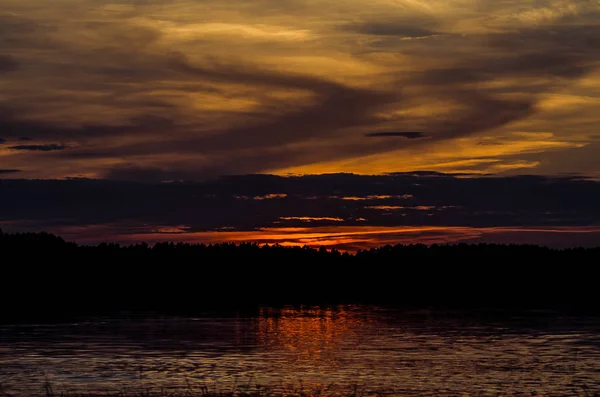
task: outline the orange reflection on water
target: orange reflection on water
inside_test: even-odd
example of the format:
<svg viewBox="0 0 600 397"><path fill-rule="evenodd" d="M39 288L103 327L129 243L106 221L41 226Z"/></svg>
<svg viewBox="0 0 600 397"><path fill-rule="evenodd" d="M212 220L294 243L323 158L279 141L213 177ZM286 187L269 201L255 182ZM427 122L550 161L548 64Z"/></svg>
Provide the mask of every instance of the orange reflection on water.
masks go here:
<svg viewBox="0 0 600 397"><path fill-rule="evenodd" d="M259 344L269 351L283 351L288 353L285 357L292 361L317 361L334 363L338 361L339 355L337 351L342 345L348 345L348 338L368 322L365 319L354 314L345 307L327 308L318 308L304 307L297 309L281 309L263 308L260 313L257 336Z"/></svg>

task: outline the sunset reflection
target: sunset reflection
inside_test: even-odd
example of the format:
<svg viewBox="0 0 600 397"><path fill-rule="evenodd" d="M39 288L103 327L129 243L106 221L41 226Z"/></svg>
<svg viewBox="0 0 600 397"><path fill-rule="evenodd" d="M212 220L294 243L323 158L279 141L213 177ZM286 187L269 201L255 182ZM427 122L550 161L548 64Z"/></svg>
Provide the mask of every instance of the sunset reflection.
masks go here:
<svg viewBox="0 0 600 397"><path fill-rule="evenodd" d="M356 331L368 324L365 319L354 314L346 307L326 308L302 307L298 309L288 308L280 309L262 308L258 321L258 329L257 336L259 345L269 352L286 352L285 356L290 361L314 361L327 362L332 365L338 364L339 358L338 351Z"/></svg>

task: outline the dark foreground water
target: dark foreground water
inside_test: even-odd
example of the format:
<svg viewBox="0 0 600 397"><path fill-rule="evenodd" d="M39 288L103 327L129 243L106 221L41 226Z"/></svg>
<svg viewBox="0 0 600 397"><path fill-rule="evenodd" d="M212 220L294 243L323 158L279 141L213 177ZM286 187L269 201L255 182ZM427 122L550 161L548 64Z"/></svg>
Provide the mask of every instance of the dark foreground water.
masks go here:
<svg viewBox="0 0 600 397"><path fill-rule="evenodd" d="M346 306L326 309L312 308L264 309L255 317L216 317L137 320L111 319L60 325L0 326L0 381L3 391L19 397L41 393L46 382L61 391L114 391L154 387L195 389L204 386L221 390L259 384L274 387L329 385L351 388L356 385L365 391L372 390L405 396L442 395L495 395L499 394L585 395L585 387L595 389L600 383L600 319L537 313L525 316L477 316L467 313L411 312L364 306Z"/></svg>

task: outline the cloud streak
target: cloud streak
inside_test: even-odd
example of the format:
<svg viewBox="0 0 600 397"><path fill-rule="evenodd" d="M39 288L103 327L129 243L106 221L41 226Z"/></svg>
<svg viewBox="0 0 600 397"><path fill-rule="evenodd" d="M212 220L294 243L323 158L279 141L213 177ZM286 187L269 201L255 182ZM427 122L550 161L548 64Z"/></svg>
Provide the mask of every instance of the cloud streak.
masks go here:
<svg viewBox="0 0 600 397"><path fill-rule="evenodd" d="M391 36L403 38L424 38L433 36L439 33L425 27L416 25L413 23L406 21L396 21L394 22L370 22L352 23L340 26L340 29L346 31L369 35L380 36Z"/></svg>
<svg viewBox="0 0 600 397"><path fill-rule="evenodd" d="M65 145L59 144L44 144L42 145L20 145L12 146L8 147L8 149L20 151L40 151L44 152L57 151L68 149L69 147Z"/></svg>
<svg viewBox="0 0 600 397"><path fill-rule="evenodd" d="M364 136L371 137L400 137L408 139L420 139L428 137L429 136L421 132L374 132L372 133L368 133Z"/></svg>

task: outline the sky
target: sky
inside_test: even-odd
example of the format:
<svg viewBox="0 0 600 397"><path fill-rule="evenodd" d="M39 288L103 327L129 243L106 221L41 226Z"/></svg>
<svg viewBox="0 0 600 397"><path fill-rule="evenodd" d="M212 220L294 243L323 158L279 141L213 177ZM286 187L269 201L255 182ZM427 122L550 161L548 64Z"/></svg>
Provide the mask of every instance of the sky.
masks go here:
<svg viewBox="0 0 600 397"><path fill-rule="evenodd" d="M103 180L102 194L112 194L112 182L124 182L133 191L142 182L161 190L161 183L195 183L200 190L226 175L274 174L304 186L302 176L324 174L378 176L424 171L462 175L482 182L491 176L520 185L518 175L546 176L553 186L599 179L600 171L600 0L349 0L342 2L315 0L128 0L3 0L0 6L0 177L3 181L28 180L42 202L62 181ZM498 219L471 224L464 213L461 227L536 227L552 223L538 219L506 225ZM368 227L432 226L443 228L456 225L444 218L419 224L396 218L389 224L369 223ZM185 222L175 215L163 225L206 233L214 230ZM18 230L33 219L16 219L0 207L0 223ZM38 222L54 218L54 211L27 199ZM265 200L273 205L294 207L288 218L311 217L280 197ZM274 226L268 222L247 228L243 219L227 227L246 232ZM106 227L108 219L94 219L94 223L74 222L81 226ZM336 218L337 206L331 205L322 217ZM367 227L344 220L334 227ZM429 241L428 231L411 235ZM404 207L398 200L380 206ZM591 226L561 222L560 227ZM64 224L43 224L60 231ZM324 226L303 220L305 227ZM290 193L267 190L262 195ZM94 211L98 203L89 202L87 209ZM237 182L245 186L252 176ZM448 177L451 185L463 183ZM110 222L125 223L125 217ZM228 239L249 237L228 235Z"/></svg>
<svg viewBox="0 0 600 397"><path fill-rule="evenodd" d="M129 244L142 242L181 241L194 243L247 242L333 248L352 252L388 244L435 243L516 243L539 244L560 248L580 246L597 246L600 240L600 182L579 177L447 175L430 171L379 175L333 174L293 176L249 175L223 177L203 182L180 182L156 183L87 179L43 180L0 180L0 227L10 232L48 231L83 244L96 244L107 241Z"/></svg>

